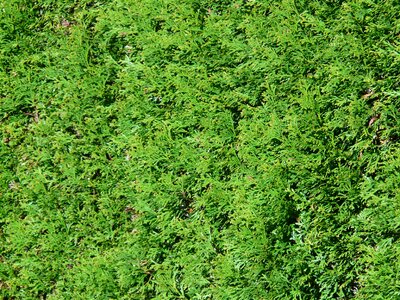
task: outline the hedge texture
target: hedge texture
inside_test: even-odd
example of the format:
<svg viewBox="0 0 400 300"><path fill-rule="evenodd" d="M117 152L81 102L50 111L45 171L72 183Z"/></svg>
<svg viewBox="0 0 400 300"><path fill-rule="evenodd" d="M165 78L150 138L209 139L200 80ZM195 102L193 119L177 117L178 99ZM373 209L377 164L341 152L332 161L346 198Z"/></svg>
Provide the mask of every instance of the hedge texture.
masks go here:
<svg viewBox="0 0 400 300"><path fill-rule="evenodd" d="M78 0L0 0L0 298L9 299L400 299L400 7L399 1L361 0L343 1L273 0L126 0L100 1Z"/></svg>

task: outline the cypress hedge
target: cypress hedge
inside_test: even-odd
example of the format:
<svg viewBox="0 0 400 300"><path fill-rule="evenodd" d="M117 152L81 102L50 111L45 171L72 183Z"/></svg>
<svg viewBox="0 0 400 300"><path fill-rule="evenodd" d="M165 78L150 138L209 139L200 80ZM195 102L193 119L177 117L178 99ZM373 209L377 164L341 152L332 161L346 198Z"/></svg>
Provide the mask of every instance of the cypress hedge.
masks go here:
<svg viewBox="0 0 400 300"><path fill-rule="evenodd" d="M392 0L331 0L327 1L257 0L124 0L100 1L78 0L0 0L0 297L7 299L400 299L400 180L399 119L400 101L400 2Z"/></svg>

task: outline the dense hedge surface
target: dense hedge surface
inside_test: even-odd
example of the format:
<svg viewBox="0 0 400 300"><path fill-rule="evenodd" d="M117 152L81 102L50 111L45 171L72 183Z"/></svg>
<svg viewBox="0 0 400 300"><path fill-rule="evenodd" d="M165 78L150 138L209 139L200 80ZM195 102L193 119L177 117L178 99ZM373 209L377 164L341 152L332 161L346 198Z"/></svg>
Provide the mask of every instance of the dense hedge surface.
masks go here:
<svg viewBox="0 0 400 300"><path fill-rule="evenodd" d="M311 1L273 0L140 0L91 1L87 0L0 0L0 298L6 299L400 299L400 177L400 2L393 0Z"/></svg>

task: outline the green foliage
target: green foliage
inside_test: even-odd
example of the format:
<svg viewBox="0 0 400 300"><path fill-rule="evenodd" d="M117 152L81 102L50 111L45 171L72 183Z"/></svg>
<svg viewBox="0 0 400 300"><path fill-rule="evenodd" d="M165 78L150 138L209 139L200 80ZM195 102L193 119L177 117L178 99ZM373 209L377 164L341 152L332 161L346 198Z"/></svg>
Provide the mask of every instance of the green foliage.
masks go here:
<svg viewBox="0 0 400 300"><path fill-rule="evenodd" d="M354 0L350 1L276 1L260 0L238 1L184 0L102 1L0 0L0 290L2 299L399 299L400 208L398 171L400 167L399 136L400 5L395 1Z"/></svg>

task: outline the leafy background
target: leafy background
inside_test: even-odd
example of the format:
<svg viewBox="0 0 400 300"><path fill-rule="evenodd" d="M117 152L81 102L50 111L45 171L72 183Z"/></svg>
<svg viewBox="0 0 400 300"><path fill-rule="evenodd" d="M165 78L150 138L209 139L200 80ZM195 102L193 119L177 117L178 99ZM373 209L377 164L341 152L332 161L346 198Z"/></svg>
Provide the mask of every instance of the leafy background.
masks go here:
<svg viewBox="0 0 400 300"><path fill-rule="evenodd" d="M0 262L0 295L4 299L396 299L400 297L400 262L399 136L400 4L393 0L314 1L270 0L227 1L195 0L92 1L86 0L0 0Z"/></svg>

